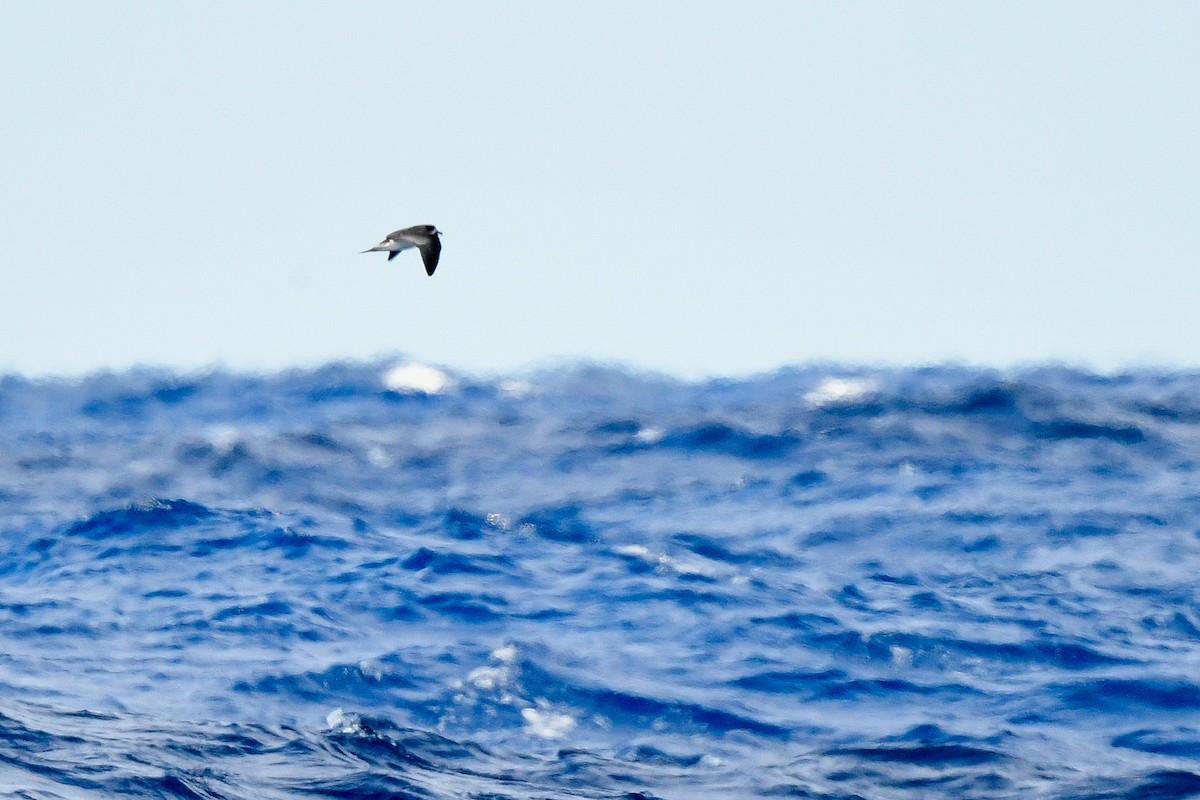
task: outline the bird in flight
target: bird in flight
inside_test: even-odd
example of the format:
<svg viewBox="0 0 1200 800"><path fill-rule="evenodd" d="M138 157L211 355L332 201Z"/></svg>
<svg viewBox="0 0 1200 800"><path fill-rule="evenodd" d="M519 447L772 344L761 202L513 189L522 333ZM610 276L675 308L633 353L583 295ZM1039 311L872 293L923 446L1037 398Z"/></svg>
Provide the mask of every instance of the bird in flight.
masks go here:
<svg viewBox="0 0 1200 800"><path fill-rule="evenodd" d="M419 249L427 274L432 277L437 266L441 250L440 233L434 225L424 224L401 229L388 234L384 240L377 245L361 252L365 253L379 251L388 252L388 262L396 257L401 251L415 247Z"/></svg>

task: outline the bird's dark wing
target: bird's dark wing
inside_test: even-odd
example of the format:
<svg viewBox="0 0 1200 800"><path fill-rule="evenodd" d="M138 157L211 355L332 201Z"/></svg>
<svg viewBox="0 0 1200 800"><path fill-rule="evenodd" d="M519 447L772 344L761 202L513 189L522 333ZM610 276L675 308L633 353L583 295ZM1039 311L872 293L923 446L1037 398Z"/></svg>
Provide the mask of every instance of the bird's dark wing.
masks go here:
<svg viewBox="0 0 1200 800"><path fill-rule="evenodd" d="M390 262L393 259L402 251L399 250L393 250L389 252L387 260Z"/></svg>
<svg viewBox="0 0 1200 800"><path fill-rule="evenodd" d="M437 236L433 236L424 244L420 248L420 250L426 271L429 276L433 275L439 260L441 248L440 240Z"/></svg>

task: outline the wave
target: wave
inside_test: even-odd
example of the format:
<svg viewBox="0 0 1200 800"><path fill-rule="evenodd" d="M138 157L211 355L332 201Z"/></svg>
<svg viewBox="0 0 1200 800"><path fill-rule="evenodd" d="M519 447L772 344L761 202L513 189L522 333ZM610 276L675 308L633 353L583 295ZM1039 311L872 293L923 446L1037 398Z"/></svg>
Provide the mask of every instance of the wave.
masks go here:
<svg viewBox="0 0 1200 800"><path fill-rule="evenodd" d="M69 380L0 379L0 689L0 784L23 797L694 797L1184 797L1195 793L1197 686L1185 669L1200 649L1198 463L1200 375L1144 372L1104 376L1055 367L1003 372L952 366L881 370L819 365L738 380L688 382L590 365L492 379L384 360L268 375L215 372L183 376L148 369Z"/></svg>

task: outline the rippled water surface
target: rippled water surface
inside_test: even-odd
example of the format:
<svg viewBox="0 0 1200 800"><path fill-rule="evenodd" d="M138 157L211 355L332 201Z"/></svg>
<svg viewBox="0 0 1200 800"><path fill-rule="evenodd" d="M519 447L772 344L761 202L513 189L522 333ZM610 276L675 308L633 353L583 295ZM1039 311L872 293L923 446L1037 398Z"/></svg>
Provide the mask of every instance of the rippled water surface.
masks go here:
<svg viewBox="0 0 1200 800"><path fill-rule="evenodd" d="M479 380L377 362L266 376L134 372L66 382L0 378L0 796L30 798L968 798L1182 798L1200 795L1200 375L1145 373L1106 377L1052 367L1007 373L951 367L886 371L810 367L747 380L689 383L601 368L568 368L521 379Z"/></svg>

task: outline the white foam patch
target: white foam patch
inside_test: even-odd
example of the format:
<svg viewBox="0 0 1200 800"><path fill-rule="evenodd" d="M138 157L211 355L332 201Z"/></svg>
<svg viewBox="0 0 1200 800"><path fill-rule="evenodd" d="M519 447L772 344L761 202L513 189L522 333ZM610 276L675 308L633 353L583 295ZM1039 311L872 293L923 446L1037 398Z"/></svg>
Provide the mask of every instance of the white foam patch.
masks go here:
<svg viewBox="0 0 1200 800"><path fill-rule="evenodd" d="M868 378L827 378L813 390L804 395L804 399L807 404L814 407L848 404L859 402L871 396L877 390L877 382Z"/></svg>
<svg viewBox="0 0 1200 800"><path fill-rule="evenodd" d="M378 468L389 468L394 465L394 461L383 448L377 446L373 446L368 448L365 455L369 463Z"/></svg>
<svg viewBox="0 0 1200 800"><path fill-rule="evenodd" d="M558 713L548 709L524 708L521 712L522 717L525 721L526 725L525 729L527 733L544 739L561 739L573 730L577 724L576 720L568 714Z"/></svg>
<svg viewBox="0 0 1200 800"><path fill-rule="evenodd" d="M517 646L510 643L497 648L491 652L490 656L497 664L489 666L480 667L470 672L467 677L467 682L478 691L489 692L506 689L514 683L514 665L519 655Z"/></svg>
<svg viewBox="0 0 1200 800"><path fill-rule="evenodd" d="M505 663L511 663L515 661L518 655L518 651L516 646L512 644L508 644L492 651L491 657L496 660Z"/></svg>
<svg viewBox="0 0 1200 800"><path fill-rule="evenodd" d="M639 558L645 561L653 563L657 560L648 548L642 545L625 545L616 548L616 552L623 555Z"/></svg>
<svg viewBox="0 0 1200 800"><path fill-rule="evenodd" d="M483 691L491 691L499 688L507 684L510 678L510 670L506 667L480 667L469 673L467 680L477 689Z"/></svg>
<svg viewBox="0 0 1200 800"><path fill-rule="evenodd" d="M665 435L664 431L660 429L651 427L640 428L635 434L634 438L638 443L651 445L657 443L663 439Z"/></svg>
<svg viewBox="0 0 1200 800"><path fill-rule="evenodd" d="M508 379L501 382L499 386L502 393L516 397L525 397L531 394L534 388L532 383L526 380L518 379Z"/></svg>
<svg viewBox="0 0 1200 800"><path fill-rule="evenodd" d="M642 545L624 545L614 549L618 554L638 559L656 566L659 570L674 572L681 575L693 575L705 577L715 577L717 573L706 565L695 562L687 562L678 560L664 553L656 553Z"/></svg>
<svg viewBox="0 0 1200 800"><path fill-rule="evenodd" d="M510 516L506 514L497 512L493 512L486 515L486 521L488 525L503 531L508 531L512 529L512 520Z"/></svg>
<svg viewBox="0 0 1200 800"><path fill-rule="evenodd" d="M357 734L362 732L362 728L359 716L354 713L347 713L340 707L327 714L326 723L330 731L346 734Z"/></svg>
<svg viewBox="0 0 1200 800"><path fill-rule="evenodd" d="M242 439L240 431L235 426L224 424L218 424L209 427L205 432L205 438L209 444L219 455L228 455Z"/></svg>
<svg viewBox="0 0 1200 800"><path fill-rule="evenodd" d="M453 386L453 380L445 373L435 368L425 365L411 362L394 366L383 377L383 383L389 390L403 394L424 394L431 395L440 393Z"/></svg>

